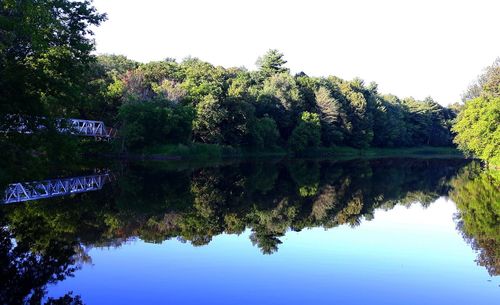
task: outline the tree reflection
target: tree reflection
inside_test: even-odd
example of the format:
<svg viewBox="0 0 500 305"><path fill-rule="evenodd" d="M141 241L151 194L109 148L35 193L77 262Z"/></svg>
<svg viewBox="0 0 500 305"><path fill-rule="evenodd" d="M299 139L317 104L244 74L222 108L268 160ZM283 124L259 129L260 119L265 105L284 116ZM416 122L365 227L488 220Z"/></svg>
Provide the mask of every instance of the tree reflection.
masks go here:
<svg viewBox="0 0 500 305"><path fill-rule="evenodd" d="M453 191L449 194L456 204L459 211L457 218L457 227L462 233L464 237L478 253L477 263L487 269L490 275L500 275L500 180L497 172L490 171L481 169L478 164L471 164L463 169L463 171L452 181Z"/></svg>
<svg viewBox="0 0 500 305"><path fill-rule="evenodd" d="M76 252L73 243L66 243L59 239L45 240L43 247L36 250L33 247L32 240L18 239L17 231L13 232L3 226L0 230L0 278L2 278L2 288L0 291L0 304L41 304L45 294L47 285L61 281L67 277L72 275L79 267L75 256ZM58 299L48 299L46 304L81 304L80 296L73 296L69 293ZM29 230L35 231L39 228L35 222Z"/></svg>
<svg viewBox="0 0 500 305"><path fill-rule="evenodd" d="M263 254L272 254L279 250L281 239L288 230L298 231L315 227L331 228L341 225L358 226L363 219L371 220L376 209L390 210L397 205L409 205L416 202L426 205L449 193L460 209L459 227L475 249L480 251L478 262L493 274L498 274L499 242L498 226L499 208L498 180L474 165L464 166L469 162L464 160L385 159L336 162L324 161L246 162L200 167L186 166L181 168L156 164L131 164L119 180L100 191L71 197L1 207L2 221L1 249L2 277L10 279L2 291L0 303L17 303L13 300L42 300L46 286L72 275L82 263L91 262L86 249L105 246L119 247L124 241L137 237L148 242L159 243L172 238L198 246L206 245L218 234L239 234L249 229L251 243L259 248ZM56 302L82 302L78 297L67 294Z"/></svg>

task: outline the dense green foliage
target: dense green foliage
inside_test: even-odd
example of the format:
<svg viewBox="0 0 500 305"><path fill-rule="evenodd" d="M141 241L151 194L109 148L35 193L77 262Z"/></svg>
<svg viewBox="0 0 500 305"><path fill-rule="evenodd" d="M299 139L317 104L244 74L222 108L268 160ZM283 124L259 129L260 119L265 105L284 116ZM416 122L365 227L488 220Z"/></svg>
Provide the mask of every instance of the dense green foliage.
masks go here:
<svg viewBox="0 0 500 305"><path fill-rule="evenodd" d="M500 166L500 58L494 62L494 64L486 69L485 73L480 76L476 82L472 84L464 95L466 101L452 129L456 134L455 141L459 148L489 163L494 166Z"/></svg>
<svg viewBox="0 0 500 305"><path fill-rule="evenodd" d="M290 146L292 150L298 152L302 152L309 148L313 148L318 147L320 143L321 131L321 127L319 117L316 113L303 112L301 117L301 121L293 131L290 140Z"/></svg>
<svg viewBox="0 0 500 305"><path fill-rule="evenodd" d="M500 165L500 98L493 98L479 97L472 100L467 101L463 109L459 115L456 123L452 129L457 133L455 141L461 149L471 153L471 154L494 165Z"/></svg>
<svg viewBox="0 0 500 305"><path fill-rule="evenodd" d="M127 135L127 142L130 147L142 147L162 143L186 143L191 135L192 129L191 122L194 117L194 110L188 106L170 107L166 103L158 102L150 102L148 103L129 103L120 107L118 118L124 122L122 132Z"/></svg>
<svg viewBox="0 0 500 305"><path fill-rule="evenodd" d="M0 4L0 131L0 168L22 168L30 158L34 163L42 163L50 159L57 161L73 159L75 155L75 141L54 131L54 119L66 117L89 117L97 112L100 102L104 103L104 99L98 99L100 88L94 80L98 78L94 69L96 61L91 52L94 48L89 27L98 25L105 19L105 15L97 13L88 1L50 0L2 0ZM29 134L20 134L15 132L22 125ZM41 131L38 126L46 126Z"/></svg>
<svg viewBox="0 0 500 305"><path fill-rule="evenodd" d="M120 55L91 55L94 48L90 26L98 26L105 18L93 8L90 1L53 0L49 1L25 0L20 1L6 0L1 3L0 77L0 117L2 130L15 130L21 119L35 132L29 135L9 132L1 134L2 153L12 155L5 159L14 159L36 154L46 156L73 156L77 144L55 132L52 124L55 118L71 117L100 120L120 129L121 145L116 145L117 149L142 150L150 146L173 144L190 145L194 143L225 145L253 150L272 150L278 147L300 153L316 147L349 146L359 148L369 147L446 146L451 144L450 123L455 115L455 111L441 106L429 98L423 101L380 95L374 82L367 86L359 79L348 81L335 77L309 77L305 73L291 74L283 54L276 50L271 50L257 59L257 71L249 71L244 68L229 68L217 67L196 58L187 58L179 63L172 59L142 64ZM37 126L47 126L42 136ZM304 114L314 118L314 122L304 118Z"/></svg>
<svg viewBox="0 0 500 305"><path fill-rule="evenodd" d="M98 13L89 1L52 0L48 1L25 0L21 1L5 0L0 7L0 129L5 131L0 136L1 160L10 160L3 167L14 165L29 158L64 160L74 158L79 142L56 132L53 123L55 118L72 117L101 120L120 129L121 145L115 145L116 149L145 150L150 146L183 144L189 147L193 143L224 145L254 150L272 150L278 147L301 154L317 147L348 146L363 149L371 147L449 146L454 138L450 130L457 113L462 111L453 130L457 135L455 141L461 149L494 164L499 164L499 136L500 60L495 61L464 94L465 106L455 105L445 109L429 97L422 101L379 94L375 82L366 86L360 78L348 81L335 77L309 77L305 73L291 74L283 54L271 49L257 60L257 70L217 67L196 58L187 58L179 63L172 59L142 64L120 55L91 55L94 48L90 26L98 26L106 17ZM20 134L14 132L21 124L35 132ZM47 127L40 131L39 125ZM314 120L304 118L305 114Z"/></svg>
<svg viewBox="0 0 500 305"><path fill-rule="evenodd" d="M192 107L197 111L192 124L192 134L182 138L172 139L167 136L163 137L162 143L185 142L191 140L195 142L256 148L280 146L299 153L308 149L320 146L350 146L360 148L372 146L382 147L433 146L446 146L451 144L450 126L456 112L441 106L429 98L423 101L417 101L411 98L401 100L394 96L383 96L378 93L376 83L365 86L362 80L345 81L336 77L319 78L306 76L303 72L293 76L285 66L284 55L276 50L271 50L257 60L258 71L248 71L243 68L229 68L217 67L195 58L188 58L180 63L170 60L143 64L120 74L124 66L134 67L133 63L128 61L122 56L103 55L101 61L114 73L106 95L118 99L118 106L127 109L129 104L163 102L173 109L177 107ZM128 147L137 149L151 144L146 141L139 145L136 141L137 137L145 139L149 137L147 128L138 128L137 121L131 117L118 116L118 122L122 127L122 133ZM137 112L141 119L155 121L155 113ZM111 68L113 62L117 62L117 68ZM314 120L304 118L305 114Z"/></svg>

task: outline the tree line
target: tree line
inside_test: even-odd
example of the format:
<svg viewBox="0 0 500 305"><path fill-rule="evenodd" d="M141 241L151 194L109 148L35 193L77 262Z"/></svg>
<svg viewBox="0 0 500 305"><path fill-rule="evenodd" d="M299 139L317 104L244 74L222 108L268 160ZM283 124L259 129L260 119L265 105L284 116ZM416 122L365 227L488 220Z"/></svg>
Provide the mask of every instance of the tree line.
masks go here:
<svg viewBox="0 0 500 305"><path fill-rule="evenodd" d="M447 146L455 142L461 150L493 164L499 164L500 139L499 60L490 66L464 94L464 103L444 108L429 97L421 101L379 93L375 83L366 84L358 78L349 81L333 76L312 78L303 72L292 74L286 66L284 55L276 50L270 50L257 60L257 70L251 71L240 67L224 68L190 57L178 62L170 58L157 62L139 63L119 55L93 55L94 45L91 28L106 20L106 15L97 12L90 1L49 0L4 0L0 7L0 160L9 160L3 166L19 165L28 159L61 161L74 159L79 149L79 141L57 133L54 122L57 118L72 117L105 121L109 125L119 127L123 142L119 149L136 150L169 144L191 146L195 143L247 148L258 151L279 148L299 153L321 147L348 146L358 148L376 147ZM11 133L21 124L32 133L27 134ZM41 125L47 127L41 132L36 127Z"/></svg>
<svg viewBox="0 0 500 305"><path fill-rule="evenodd" d="M395 96L379 94L376 83L366 84L360 79L348 81L333 76L325 77L311 77L302 72L294 75L285 67L286 61L283 54L276 50L270 50L257 60L258 70L252 71L242 68L226 68L213 65L195 58L187 58L179 63L171 59L141 64L117 55L99 55L97 65L102 71L102 104L109 109L106 119L120 125L127 148L138 149L157 144L187 144L192 142L264 149L278 146L298 152L318 147L347 146L358 148L376 147L447 146L452 144L451 123L456 114L454 110L441 106L430 98L420 101L411 98L401 99ZM102 115L101 106L96 109Z"/></svg>
<svg viewBox="0 0 500 305"><path fill-rule="evenodd" d="M109 125L119 127L125 150L140 150L153 145L204 143L263 150L279 147L299 153L317 147L351 146L357 148L377 147L444 146L452 144L451 123L456 114L454 110L441 106L430 98L420 101L413 99L380 94L375 83L365 84L360 78L349 81L336 77L311 77L302 72L295 74L290 73L283 54L276 50L270 50L257 60L258 70L252 71L240 67L226 68L213 65L196 58L187 58L179 62L169 58L157 62L139 63L119 55L92 55L95 47L90 26L99 26L107 16L97 12L90 1L69 1L5 0L0 6L1 24L0 57L0 127L2 131L15 130L22 122L32 131L29 136L3 132L0 140L2 159L18 160L37 153L38 157L49 156L60 159L74 157L75 142L55 131L54 120L63 117L72 117L105 121ZM42 132L36 128L41 124L47 127Z"/></svg>

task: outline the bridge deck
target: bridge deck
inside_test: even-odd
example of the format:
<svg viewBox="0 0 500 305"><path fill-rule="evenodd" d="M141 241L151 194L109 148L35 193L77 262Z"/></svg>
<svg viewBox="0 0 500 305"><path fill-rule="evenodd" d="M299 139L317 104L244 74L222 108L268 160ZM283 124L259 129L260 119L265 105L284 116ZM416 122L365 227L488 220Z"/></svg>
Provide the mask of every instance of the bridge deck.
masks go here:
<svg viewBox="0 0 500 305"><path fill-rule="evenodd" d="M55 127L59 132L79 136L85 136L106 139L112 139L117 137L117 129L106 127L103 121L99 121L79 119L69 118L71 119L57 119L55 122ZM35 127L31 126L27 122L25 118L14 115L8 116L13 122L11 127L7 127L7 129L2 132L14 132L27 134L31 134L37 131L42 131L47 129L46 123L35 123Z"/></svg>
<svg viewBox="0 0 500 305"><path fill-rule="evenodd" d="M78 119L69 119L70 126L69 133L82 136L87 136L105 138L112 138L116 137L116 130L112 128L107 128L104 123L105 122L99 121L86 120Z"/></svg>

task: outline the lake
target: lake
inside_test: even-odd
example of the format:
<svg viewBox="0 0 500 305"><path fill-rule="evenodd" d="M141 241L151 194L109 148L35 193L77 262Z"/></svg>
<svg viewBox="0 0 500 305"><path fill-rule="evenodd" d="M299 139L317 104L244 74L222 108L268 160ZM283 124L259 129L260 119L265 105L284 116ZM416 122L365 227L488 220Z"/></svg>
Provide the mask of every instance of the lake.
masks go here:
<svg viewBox="0 0 500 305"><path fill-rule="evenodd" d="M0 258L2 273L0 303L15 304L25 301L44 302L56 300L74 304L455 304L500 304L500 187L498 173L487 171L477 162L458 158L385 158L340 161L291 159L261 160L229 160L209 163L178 161L115 163L87 166L68 172L56 172L42 179L25 177L17 187L16 192L0 210L2 225Z"/></svg>

